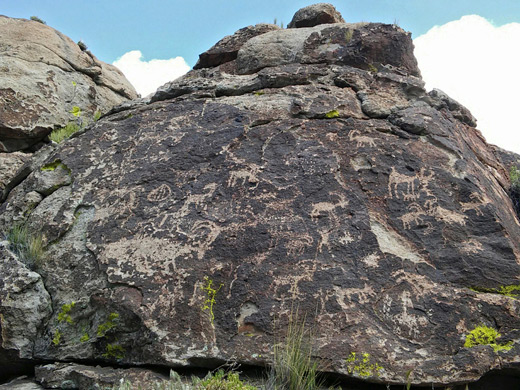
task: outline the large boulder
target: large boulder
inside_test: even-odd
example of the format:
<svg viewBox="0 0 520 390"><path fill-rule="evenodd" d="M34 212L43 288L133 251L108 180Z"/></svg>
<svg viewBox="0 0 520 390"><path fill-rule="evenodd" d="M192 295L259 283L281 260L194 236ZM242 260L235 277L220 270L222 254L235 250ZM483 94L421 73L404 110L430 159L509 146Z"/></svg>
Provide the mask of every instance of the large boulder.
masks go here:
<svg viewBox="0 0 520 390"><path fill-rule="evenodd" d="M260 23L256 25L243 28L234 33L233 35L224 37L211 48L205 52L199 55L199 59L193 69L199 69L213 67L235 60L239 50L245 42L254 37L270 31L281 29L277 25Z"/></svg>
<svg viewBox="0 0 520 390"><path fill-rule="evenodd" d="M287 27L291 28L312 27L321 24L343 23L345 22L343 18L333 5L326 3L321 3L317 4L314 4L303 8L296 12L293 18Z"/></svg>
<svg viewBox="0 0 520 390"><path fill-rule="evenodd" d="M65 125L74 118L70 112L73 106L80 107L85 116L91 116L97 110L105 112L115 105L137 97L136 91L120 71L113 66L100 61L90 52L82 49L69 38L52 28L36 21L10 18L0 15L0 34L2 38L0 45L0 152L7 152L29 148L47 135L51 130Z"/></svg>
<svg viewBox="0 0 520 390"><path fill-rule="evenodd" d="M256 47L261 59L268 35L287 43L294 37L308 43L293 45L295 59L289 62L283 53L234 76L224 64L193 71L160 89L151 100L120 107L76 137L56 147L11 190L0 210L0 230L6 230L15 220L43 238L44 258L33 265L52 300L53 311L30 336L34 360L72 360L117 365L214 367L229 360L260 367L270 363L274 345L285 332L293 310L298 308L314 331L314 355L323 369L340 376L387 384L447 385L474 382L489 372L517 375L520 350L520 304L516 298L519 291L520 223L507 192L509 176L497 154L471 124L473 119L466 109L442 93L424 91L407 33L390 25L364 24L354 29L351 39L358 39L356 46L338 44L337 58L332 49L337 43L317 45L323 37L338 37L351 29L349 25L339 24L270 32L251 38L240 48L235 65L239 70ZM365 51L380 59L370 68L365 61L342 61ZM321 50L327 53L315 61L302 61ZM471 338L481 330L495 336L487 338Z"/></svg>

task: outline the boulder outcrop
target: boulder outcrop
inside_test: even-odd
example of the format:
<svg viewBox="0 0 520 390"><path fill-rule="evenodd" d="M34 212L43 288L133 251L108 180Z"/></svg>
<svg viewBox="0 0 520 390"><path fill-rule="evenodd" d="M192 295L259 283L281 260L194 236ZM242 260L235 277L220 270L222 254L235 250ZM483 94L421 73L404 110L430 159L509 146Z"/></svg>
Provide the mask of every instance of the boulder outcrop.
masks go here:
<svg viewBox="0 0 520 390"><path fill-rule="evenodd" d="M322 369L343 377L383 384L449 385L475 382L487 373L506 371L517 376L520 351L520 240L520 224L508 194L509 176L496 150L485 143L469 111L440 91L426 92L417 67L409 34L394 25L340 23L266 32L232 45L239 48L236 59L214 61L160 88L151 99L119 107L78 136L52 149L45 160L9 191L0 209L0 231L20 222L43 241L45 252L29 267L40 276L51 301L52 313L39 308L43 320L30 330L29 343L34 361L80 361L119 365L153 365L171 367L214 367L229 360L255 366L268 366L278 337L284 333L294 308L306 313L307 326L314 328L314 354ZM2 345L12 345L12 365L29 349L2 334ZM495 338L473 338L481 329ZM2 299L0 314L9 310ZM16 288L7 280L3 289Z"/></svg>
<svg viewBox="0 0 520 390"><path fill-rule="evenodd" d="M70 112L73 106L80 107L85 114L91 116L97 110L105 112L115 105L137 97L135 90L118 69L111 65L100 61L87 50L83 50L69 38L49 26L30 20L9 18L0 15L0 34L2 38L0 45L0 152L8 152L26 149L37 143L55 128L62 127L74 118Z"/></svg>

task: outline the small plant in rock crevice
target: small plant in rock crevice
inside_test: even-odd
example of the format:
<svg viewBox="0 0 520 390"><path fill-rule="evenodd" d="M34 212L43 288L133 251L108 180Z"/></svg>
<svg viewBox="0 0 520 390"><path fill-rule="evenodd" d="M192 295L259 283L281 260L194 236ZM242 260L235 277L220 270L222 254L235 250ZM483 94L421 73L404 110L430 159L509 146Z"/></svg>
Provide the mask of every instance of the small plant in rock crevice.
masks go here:
<svg viewBox="0 0 520 390"><path fill-rule="evenodd" d="M104 358L111 359L111 358L115 359L120 360L124 358L126 352L124 348L120 345L118 344L107 344L106 348L106 352L102 355Z"/></svg>
<svg viewBox="0 0 520 390"><path fill-rule="evenodd" d="M504 344L498 344L497 339L501 337L501 336L496 329L482 325L476 327L467 334L464 345L465 348L470 348L481 345L488 345L492 347L495 352L504 351L508 351L512 349L513 345L513 341L510 341Z"/></svg>
<svg viewBox="0 0 520 390"><path fill-rule="evenodd" d="M96 333L98 337L103 337L111 330L117 326L119 318L119 314L114 312L113 312L109 314L108 319L106 322L102 323L98 326L97 331Z"/></svg>
<svg viewBox="0 0 520 390"><path fill-rule="evenodd" d="M75 303L73 300L71 303L62 305L62 307L60 313L59 313L57 318L59 323L66 321L69 324L73 324L73 322L72 318L69 313L71 312L71 310L75 307Z"/></svg>
<svg viewBox="0 0 520 390"><path fill-rule="evenodd" d="M31 15L30 20L35 21L42 24L46 25L46 22L40 18L36 16L32 16Z"/></svg>
<svg viewBox="0 0 520 390"><path fill-rule="evenodd" d="M9 249L19 256L22 261L30 266L37 264L41 261L44 255L43 236L38 233L31 233L25 224L14 224L5 235L5 239L9 242Z"/></svg>
<svg viewBox="0 0 520 390"><path fill-rule="evenodd" d="M520 170L516 166L512 166L510 170L510 184L509 195L510 197L517 215L520 217Z"/></svg>
<svg viewBox="0 0 520 390"><path fill-rule="evenodd" d="M223 286L222 282L216 290L213 286L213 280L206 276L204 278L204 284L202 288L206 294L206 298L204 302L202 307L202 311L209 311L210 321L213 326L215 317L213 309L214 305L216 302L215 298L217 294Z"/></svg>
<svg viewBox="0 0 520 390"><path fill-rule="evenodd" d="M347 370L349 374L359 376L363 378L378 377L380 373L383 369L377 362L372 362L371 359L370 354L366 353L358 354L356 352L352 352L346 360L347 366Z"/></svg>

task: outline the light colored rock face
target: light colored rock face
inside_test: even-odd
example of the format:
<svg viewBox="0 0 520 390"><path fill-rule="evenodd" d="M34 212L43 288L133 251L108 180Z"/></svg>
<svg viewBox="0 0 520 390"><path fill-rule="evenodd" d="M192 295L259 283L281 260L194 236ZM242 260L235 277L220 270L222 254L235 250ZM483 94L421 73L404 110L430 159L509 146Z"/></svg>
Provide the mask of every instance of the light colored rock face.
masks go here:
<svg viewBox="0 0 520 390"><path fill-rule="evenodd" d="M19 152L13 153L0 153L0 195L5 187L16 174L17 172L23 165L26 162L30 159L32 154L23 153Z"/></svg>
<svg viewBox="0 0 520 390"><path fill-rule="evenodd" d="M2 330L0 352L0 377L10 373L10 365L21 359L29 359L33 358L34 343L45 319L52 313L51 299L44 286L41 276L30 270L14 255L6 249L7 242L3 240L0 244L0 273L2 277L0 281L0 317Z"/></svg>
<svg viewBox="0 0 520 390"><path fill-rule="evenodd" d="M320 24L343 23L345 22L341 14L337 11L333 5L326 3L320 3L308 6L297 11L292 20L287 27L291 28L312 27Z"/></svg>
<svg viewBox="0 0 520 390"><path fill-rule="evenodd" d="M13 151L27 148L41 139L53 129L63 126L74 118L70 113L73 106L79 106L86 116L91 116L97 110L105 112L115 105L127 100L137 97L135 90L118 69L113 66L100 61L88 51L82 51L77 44L64 35L50 27L37 22L23 19L14 19L0 16L0 34L2 38L0 45L0 151Z"/></svg>
<svg viewBox="0 0 520 390"><path fill-rule="evenodd" d="M146 389L160 388L161 383L167 380L168 378L153 372L143 369L134 368L126 369L116 369L109 367L91 367L84 365L69 363L58 363L35 367L35 380L47 389L77 389L81 390L94 389L111 389L114 387L119 388L122 382L127 381L131 383L133 389L141 388Z"/></svg>

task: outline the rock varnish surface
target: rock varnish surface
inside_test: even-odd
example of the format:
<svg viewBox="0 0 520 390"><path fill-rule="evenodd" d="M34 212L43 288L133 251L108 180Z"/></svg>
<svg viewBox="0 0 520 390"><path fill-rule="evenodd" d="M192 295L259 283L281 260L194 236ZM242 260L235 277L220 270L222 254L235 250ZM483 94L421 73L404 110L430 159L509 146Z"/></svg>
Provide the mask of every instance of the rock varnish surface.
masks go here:
<svg viewBox="0 0 520 390"><path fill-rule="evenodd" d="M32 359L101 362L114 365L213 366L228 360L255 365L268 365L274 343L285 330L290 312L297 306L315 331L315 353L325 370L347 377L361 377L348 356L366 353L383 368L360 379L382 383L451 384L472 382L494 369L518 372L520 349L520 304L516 298L497 293L503 288L519 284L520 225L507 193L510 178L495 150L486 144L467 110L438 90L427 94L420 79L409 34L394 25L341 23L266 32L240 44L230 37L238 56L225 56L159 89L150 103L140 101L98 121L83 134L64 143L11 192L0 209L0 227L6 231L16 221L23 221L35 234L42 234L46 253L31 267L40 275L52 302L52 312L41 307L46 298L32 272L17 273L35 279L31 289L23 288L39 311L23 319L31 326L2 321L2 346L13 364L32 353ZM478 326L494 327L502 336L495 342L512 348L496 352L489 344L465 348L465 337ZM0 310L4 316L9 308L3 299ZM27 334L28 343L15 342ZM12 255L0 251L13 264Z"/></svg>

